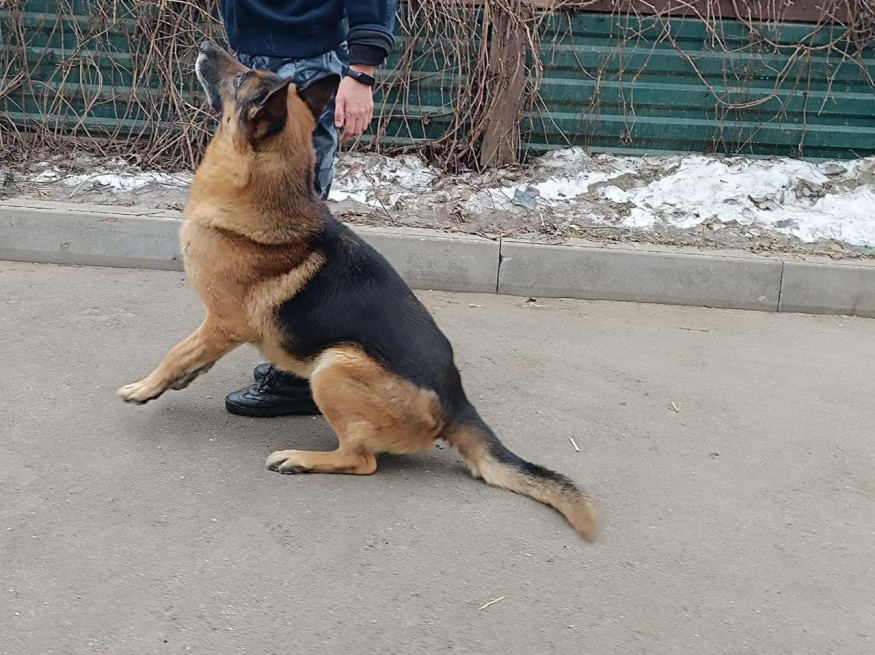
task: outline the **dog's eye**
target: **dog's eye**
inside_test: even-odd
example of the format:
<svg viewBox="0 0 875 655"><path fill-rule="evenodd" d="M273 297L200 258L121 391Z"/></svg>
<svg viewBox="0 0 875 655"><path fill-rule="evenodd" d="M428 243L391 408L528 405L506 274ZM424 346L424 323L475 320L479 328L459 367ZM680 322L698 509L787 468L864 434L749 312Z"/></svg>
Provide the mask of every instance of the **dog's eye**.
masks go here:
<svg viewBox="0 0 875 655"><path fill-rule="evenodd" d="M239 73L235 76L234 81L234 87L237 88L241 85L247 74L243 73Z"/></svg>

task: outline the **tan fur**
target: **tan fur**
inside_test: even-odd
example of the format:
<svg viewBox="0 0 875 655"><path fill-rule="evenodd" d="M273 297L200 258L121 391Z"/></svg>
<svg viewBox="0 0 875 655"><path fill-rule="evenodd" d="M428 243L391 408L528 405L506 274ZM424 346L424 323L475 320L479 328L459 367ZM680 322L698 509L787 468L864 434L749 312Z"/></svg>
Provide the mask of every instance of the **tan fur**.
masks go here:
<svg viewBox="0 0 875 655"><path fill-rule="evenodd" d="M440 436L457 448L466 460L473 475L481 478L490 485L509 490L533 498L558 510L581 536L590 541L594 541L597 531L597 516L592 501L583 493L572 491L561 484L528 475L516 467L512 467L495 460L490 453L481 432L475 428L460 428L453 426Z"/></svg>
<svg viewBox="0 0 875 655"><path fill-rule="evenodd" d="M266 148L256 151L249 143L231 103L194 177L180 238L186 273L207 309L208 318L201 328L169 352L160 366L144 380L121 388L118 393L127 401L141 403L157 397L193 369L214 361L241 343L254 343L269 360L286 370L308 377L313 364L292 358L281 346L279 330L271 316L278 304L297 293L325 262L321 255L309 251L306 238L320 225L322 207L306 190L308 184L307 169L313 166L313 150L307 146L315 121L292 87L288 95L289 117L284 130ZM249 70L228 58L229 74ZM256 71L247 83L256 84L261 73Z"/></svg>
<svg viewBox="0 0 875 655"><path fill-rule="evenodd" d="M315 402L338 437L338 448L327 452L284 450L269 455L267 468L284 473L310 472L367 475L377 471L376 453L411 453L431 447L435 440L442 437L461 451L473 473L493 485L531 496L560 510L582 536L591 540L595 533L595 513L589 500L569 481L556 474L532 476L532 465L514 466L498 461L488 447L499 442L484 425L483 429L447 423L438 395L390 372L355 345L332 347L305 361L287 351L277 309L300 292L325 264L324 255L310 248L310 238L321 228L324 209L312 190L313 151L309 141L316 121L312 114L326 98L318 88L304 100L291 88L262 72L248 70L225 53L221 61L223 115L220 125L196 173L180 237L187 275L207 309L207 317L198 329L169 352L161 363L145 380L120 388L119 393L126 401L144 403L170 388L181 389L211 367L216 360L242 343L253 343L275 366L309 379ZM263 120L283 113L279 98L287 103L285 124ZM233 78L241 81L232 87L226 82ZM250 98L241 104L238 97Z"/></svg>
<svg viewBox="0 0 875 655"><path fill-rule="evenodd" d="M145 379L121 388L118 393L129 402L144 403L159 396L170 387L183 388L201 373L206 371L219 358L241 343L223 329L222 325L209 315L197 330L168 352L161 364Z"/></svg>
<svg viewBox="0 0 875 655"><path fill-rule="evenodd" d="M276 310L283 302L297 294L325 263L324 257L319 253L313 252L293 270L277 278L271 278L254 285L246 298L249 323L259 335L257 346L266 359L282 370L288 371L304 378L309 378L315 362L304 361L294 357L283 347L282 336L276 321Z"/></svg>
<svg viewBox="0 0 875 655"><path fill-rule="evenodd" d="M230 104L195 176L180 238L187 276L208 310L210 330L201 329L170 351L161 366L144 381L123 387L119 393L127 400L140 402L156 397L211 356L210 363L242 342L254 343L272 364L310 380L315 400L340 438L340 453L347 454L352 446L365 460L338 464L338 471L374 472L374 452L410 453L430 446L441 429L437 396L393 375L356 348L330 349L311 362L295 358L283 347L276 307L296 294L325 265L323 255L308 250L307 238L319 225L321 207L307 200L313 195L300 192L307 180L304 171L313 166L313 150L305 146L316 122L292 87L288 99L288 120L282 133L265 148L253 149L247 140L253 136L241 126L234 104ZM326 470L325 452L294 465L300 468ZM233 61L227 61L228 75L248 70ZM260 73L255 71L246 84L257 84Z"/></svg>
<svg viewBox="0 0 875 655"><path fill-rule="evenodd" d="M329 348L318 359L310 378L314 399L338 437L339 445L334 452L318 452L287 450L273 453L267 460L267 468L284 473L303 472L370 474L377 469L375 453L407 454L429 448L443 428L437 396L431 391L420 388L388 372L371 358L355 347Z"/></svg>

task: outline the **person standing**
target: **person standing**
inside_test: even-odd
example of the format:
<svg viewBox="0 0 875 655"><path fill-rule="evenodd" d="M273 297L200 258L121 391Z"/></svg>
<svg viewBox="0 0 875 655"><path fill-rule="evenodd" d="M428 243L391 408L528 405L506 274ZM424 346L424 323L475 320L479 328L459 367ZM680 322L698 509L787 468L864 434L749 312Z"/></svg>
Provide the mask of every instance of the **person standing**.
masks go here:
<svg viewBox="0 0 875 655"><path fill-rule="evenodd" d="M373 112L374 68L382 64L394 45L393 31L398 0L221 0L221 12L229 44L241 63L251 68L271 70L302 88L327 75L338 74L342 80L335 96L318 119L313 135L313 143L316 154L315 191L324 199L328 197L334 172L334 162L339 142L357 137L369 127ZM226 409L233 414L257 417L319 414L311 393L308 381L278 370L266 363L255 367L253 384L229 394L225 400Z"/></svg>

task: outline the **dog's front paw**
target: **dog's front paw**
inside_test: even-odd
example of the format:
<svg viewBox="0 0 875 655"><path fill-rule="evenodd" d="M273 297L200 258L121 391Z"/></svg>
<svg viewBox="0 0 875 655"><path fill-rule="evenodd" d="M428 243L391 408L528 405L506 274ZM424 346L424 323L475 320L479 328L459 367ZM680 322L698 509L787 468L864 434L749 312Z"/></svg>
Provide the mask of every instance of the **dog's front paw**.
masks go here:
<svg viewBox="0 0 875 655"><path fill-rule="evenodd" d="M294 474L307 472L296 460L297 451L293 450L285 450L283 451L276 451L269 456L266 463L266 469L284 474Z"/></svg>
<svg viewBox="0 0 875 655"><path fill-rule="evenodd" d="M117 392L120 397L126 402L134 404L143 404L160 396L166 390L166 386L154 383L148 379L121 387Z"/></svg>

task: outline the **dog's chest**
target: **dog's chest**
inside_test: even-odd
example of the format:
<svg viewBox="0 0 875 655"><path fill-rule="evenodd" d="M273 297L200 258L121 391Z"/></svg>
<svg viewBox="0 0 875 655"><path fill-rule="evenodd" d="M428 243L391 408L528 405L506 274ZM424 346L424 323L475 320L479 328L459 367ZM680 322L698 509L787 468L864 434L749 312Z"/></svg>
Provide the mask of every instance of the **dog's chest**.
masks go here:
<svg viewBox="0 0 875 655"><path fill-rule="evenodd" d="M189 281L209 310L213 313L228 317L239 314L242 321L245 310L244 298L256 275L254 270L253 255L244 245L216 230L186 220L181 230L180 237L181 247L185 268Z"/></svg>
<svg viewBox="0 0 875 655"><path fill-rule="evenodd" d="M252 305L275 304L294 294L299 277L306 278L319 268L312 266L312 254L296 244L269 245L257 243L239 235L186 220L181 230L180 239L185 267L189 280L209 310L226 316L239 314L243 317L261 309Z"/></svg>

